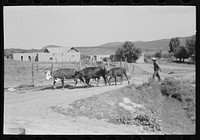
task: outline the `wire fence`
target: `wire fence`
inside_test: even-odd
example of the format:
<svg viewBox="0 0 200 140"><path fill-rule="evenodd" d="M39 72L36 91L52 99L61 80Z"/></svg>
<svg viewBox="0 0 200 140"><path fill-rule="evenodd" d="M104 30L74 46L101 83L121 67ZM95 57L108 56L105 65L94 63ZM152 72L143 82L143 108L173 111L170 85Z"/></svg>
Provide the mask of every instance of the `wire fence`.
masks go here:
<svg viewBox="0 0 200 140"><path fill-rule="evenodd" d="M49 69L68 68L73 68L78 71L83 69L87 67L95 66L100 67L104 67L108 70L115 67L121 67L119 66L126 68L128 75L131 76L133 75L134 67L133 65L123 62L97 62L89 60L82 60L79 62L53 62L55 63L49 62L38 62L32 61L34 62L28 61L17 61L11 60L13 61L7 60L9 61L4 61L4 88L13 87L21 87L38 86L52 84L52 82L50 81L46 81L45 78L45 71Z"/></svg>
<svg viewBox="0 0 200 140"><path fill-rule="evenodd" d="M7 60L9 61L4 61L4 88L13 87L19 87L36 86L47 85L52 84L52 81L46 81L45 78L45 70L53 68L53 69L64 68L73 68L78 71L83 69L87 67L95 66L102 67L106 67L107 71L115 67L122 67L126 69L128 77L134 81L134 77L135 78L138 77L135 80L144 82L148 82L152 77L152 73L150 73L139 67L134 63L127 63L122 61L112 62L97 62L89 60L81 60L81 62L59 62L55 63L49 62L41 62L21 61L17 61L11 60L13 61ZM163 69L162 71L168 71L165 73L167 73L171 72L167 69ZM196 77L194 73L193 79L195 79L192 81L195 81ZM180 70L176 70L179 72L180 74Z"/></svg>

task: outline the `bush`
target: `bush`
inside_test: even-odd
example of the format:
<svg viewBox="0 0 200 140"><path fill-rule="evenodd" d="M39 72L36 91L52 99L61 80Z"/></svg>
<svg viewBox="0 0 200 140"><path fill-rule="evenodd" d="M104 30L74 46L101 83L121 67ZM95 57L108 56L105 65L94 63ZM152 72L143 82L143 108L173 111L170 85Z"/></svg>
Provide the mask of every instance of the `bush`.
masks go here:
<svg viewBox="0 0 200 140"><path fill-rule="evenodd" d="M144 57L146 58L150 58L154 57L154 54L145 54Z"/></svg>
<svg viewBox="0 0 200 140"><path fill-rule="evenodd" d="M161 85L160 89L161 89L162 94L168 96L172 96L174 94L178 94L178 93L180 89L179 85L179 81L176 80L172 77L169 77L165 78Z"/></svg>
<svg viewBox="0 0 200 140"><path fill-rule="evenodd" d="M115 55L118 56L123 59L127 59L127 62L131 63L135 62L135 60L139 59L139 57L141 53L142 52L140 48L136 48L136 47L133 42L127 41L123 43L122 47L117 49Z"/></svg>
<svg viewBox="0 0 200 140"><path fill-rule="evenodd" d="M194 81L183 80L181 81L175 80L174 78L170 78L168 77L167 79L166 77L162 83L160 88L163 95L171 96L172 97L182 102L182 103L184 107L183 107L187 112L187 116L193 121L197 120L196 119L195 117L196 107L196 99L195 92L196 94L195 87L191 85Z"/></svg>
<svg viewBox="0 0 200 140"><path fill-rule="evenodd" d="M161 56L163 58L170 58L170 57L169 53L162 53Z"/></svg>
<svg viewBox="0 0 200 140"><path fill-rule="evenodd" d="M160 59L162 54L162 50L158 50L155 54L154 56Z"/></svg>

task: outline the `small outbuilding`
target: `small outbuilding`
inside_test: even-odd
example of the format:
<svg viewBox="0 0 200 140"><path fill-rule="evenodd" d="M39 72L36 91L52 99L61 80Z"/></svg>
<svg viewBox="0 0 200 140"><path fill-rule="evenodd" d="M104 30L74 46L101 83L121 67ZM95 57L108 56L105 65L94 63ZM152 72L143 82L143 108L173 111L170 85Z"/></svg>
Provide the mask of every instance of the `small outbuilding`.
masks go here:
<svg viewBox="0 0 200 140"><path fill-rule="evenodd" d="M28 61L32 61L30 60L34 58L36 60L31 60L33 61L48 62L52 62L53 59L53 62L79 62L80 60L80 52L73 47L63 47L51 45L48 46L44 47L42 52L28 53L13 53L13 60Z"/></svg>
<svg viewBox="0 0 200 140"><path fill-rule="evenodd" d="M80 60L80 52L73 47L64 47L48 48L48 47L44 49L43 53L38 53L38 61L49 61L53 59L54 62L79 62Z"/></svg>
<svg viewBox="0 0 200 140"><path fill-rule="evenodd" d="M136 60L136 63L144 63L144 58L145 58L143 53L138 57L140 58Z"/></svg>
<svg viewBox="0 0 200 140"><path fill-rule="evenodd" d="M32 61L30 60L34 61L36 61L31 59L35 58L33 59L35 59L36 55L36 53L13 53L13 60L27 61Z"/></svg>

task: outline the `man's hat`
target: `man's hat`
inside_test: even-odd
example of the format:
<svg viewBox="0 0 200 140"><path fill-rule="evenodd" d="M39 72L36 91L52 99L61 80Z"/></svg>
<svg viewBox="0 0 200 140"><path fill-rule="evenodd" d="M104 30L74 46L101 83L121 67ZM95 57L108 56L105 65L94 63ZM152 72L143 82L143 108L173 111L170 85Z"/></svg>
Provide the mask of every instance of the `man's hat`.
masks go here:
<svg viewBox="0 0 200 140"><path fill-rule="evenodd" d="M156 58L152 57L152 60L155 61L156 61Z"/></svg>

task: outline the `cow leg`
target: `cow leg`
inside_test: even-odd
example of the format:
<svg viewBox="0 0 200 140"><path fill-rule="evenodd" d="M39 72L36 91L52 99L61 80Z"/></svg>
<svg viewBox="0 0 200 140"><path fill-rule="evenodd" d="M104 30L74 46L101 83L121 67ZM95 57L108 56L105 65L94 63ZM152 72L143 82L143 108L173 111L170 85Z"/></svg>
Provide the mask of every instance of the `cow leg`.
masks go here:
<svg viewBox="0 0 200 140"><path fill-rule="evenodd" d="M117 77L115 75L115 85L117 85Z"/></svg>
<svg viewBox="0 0 200 140"><path fill-rule="evenodd" d="M125 73L124 75L126 78L128 82L128 84L130 84L127 74Z"/></svg>
<svg viewBox="0 0 200 140"><path fill-rule="evenodd" d="M86 83L88 87L89 85L90 79L86 79Z"/></svg>
<svg viewBox="0 0 200 140"><path fill-rule="evenodd" d="M55 86L55 84L56 82L54 78L53 81L53 89L57 88Z"/></svg>
<svg viewBox="0 0 200 140"><path fill-rule="evenodd" d="M123 80L123 75L121 75L121 85Z"/></svg>
<svg viewBox="0 0 200 140"><path fill-rule="evenodd" d="M80 80L84 85L85 86L86 86L85 81L84 82L83 78L79 78Z"/></svg>
<svg viewBox="0 0 200 140"><path fill-rule="evenodd" d="M75 82L73 88L77 85L78 81L77 82L77 78L74 79Z"/></svg>
<svg viewBox="0 0 200 140"><path fill-rule="evenodd" d="M97 78L98 80L97 80L97 83L96 86L98 86L99 83L99 80L100 78ZM96 79L96 78L95 78Z"/></svg>
<svg viewBox="0 0 200 140"><path fill-rule="evenodd" d="M109 85L111 85L110 82L110 81L112 78L111 76L108 81Z"/></svg>
<svg viewBox="0 0 200 140"><path fill-rule="evenodd" d="M62 85L63 90L64 88L64 78L61 79Z"/></svg>
<svg viewBox="0 0 200 140"><path fill-rule="evenodd" d="M103 77L105 84L106 86L107 84L107 78L105 77Z"/></svg>

